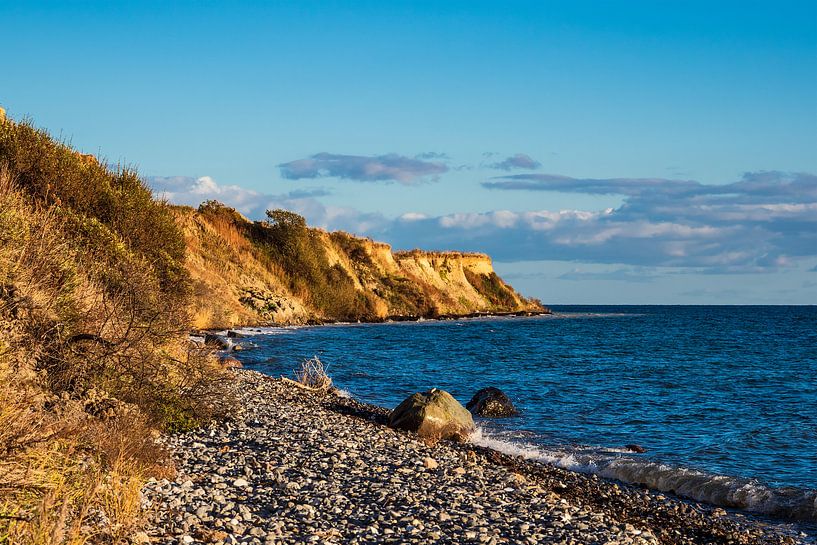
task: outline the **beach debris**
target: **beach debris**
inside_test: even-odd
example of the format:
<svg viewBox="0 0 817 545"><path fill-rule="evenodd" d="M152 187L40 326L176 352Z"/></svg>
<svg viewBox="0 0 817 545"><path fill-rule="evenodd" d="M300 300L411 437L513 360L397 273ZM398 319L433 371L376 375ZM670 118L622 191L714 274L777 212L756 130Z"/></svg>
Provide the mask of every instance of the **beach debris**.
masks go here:
<svg viewBox="0 0 817 545"><path fill-rule="evenodd" d="M325 365L317 356L312 358L303 360L300 368L294 371L296 378L294 381L285 377L281 377L282 381L287 384L293 385L299 388L310 391L326 391L330 389L332 385L332 379L328 376Z"/></svg>
<svg viewBox="0 0 817 545"><path fill-rule="evenodd" d="M466 405L466 408L472 413L479 416L488 417L509 417L519 414L517 410L508 396L498 388L492 387L489 387L478 390Z"/></svg>
<svg viewBox="0 0 817 545"><path fill-rule="evenodd" d="M392 411L389 421L389 426L396 429L414 432L433 443L442 439L451 439L462 442L466 440L468 436L474 429L473 417L452 395L443 390L433 388L429 391L416 393L408 397Z"/></svg>

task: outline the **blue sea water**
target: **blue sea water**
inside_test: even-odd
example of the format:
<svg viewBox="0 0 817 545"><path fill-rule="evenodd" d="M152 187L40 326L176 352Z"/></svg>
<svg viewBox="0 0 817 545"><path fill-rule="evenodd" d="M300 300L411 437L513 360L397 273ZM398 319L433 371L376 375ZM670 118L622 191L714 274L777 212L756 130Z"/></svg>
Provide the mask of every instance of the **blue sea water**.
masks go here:
<svg viewBox="0 0 817 545"><path fill-rule="evenodd" d="M327 366L335 384L360 400L392 408L413 392L435 387L445 389L465 404L478 389L492 385L506 392L521 411L520 416L501 420L479 419L475 442L573 469L590 472L714 503L787 518L817 521L817 307L795 306L567 306L555 307L553 316L380 324L348 324L314 327L244 330L258 348L239 354L245 366L274 376L291 375L302 359L318 355ZM622 446L634 443L648 449L643 455L627 452Z"/></svg>

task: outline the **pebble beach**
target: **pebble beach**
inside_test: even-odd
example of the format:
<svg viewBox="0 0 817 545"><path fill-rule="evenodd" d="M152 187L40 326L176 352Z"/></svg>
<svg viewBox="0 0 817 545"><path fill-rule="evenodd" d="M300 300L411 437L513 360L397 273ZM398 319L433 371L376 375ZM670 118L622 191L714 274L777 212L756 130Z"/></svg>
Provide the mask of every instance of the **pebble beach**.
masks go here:
<svg viewBox="0 0 817 545"><path fill-rule="evenodd" d="M411 434L387 428L388 409L360 403L336 392L312 393L253 371L235 370L234 386L242 407L232 419L215 423L193 432L162 437L174 459L178 475L172 480L151 481L143 490L143 503L149 522L143 542L177 544L381 543L728 544L811 544L810 538L792 526L761 521L642 489L504 454L467 443L440 442L431 446Z"/></svg>

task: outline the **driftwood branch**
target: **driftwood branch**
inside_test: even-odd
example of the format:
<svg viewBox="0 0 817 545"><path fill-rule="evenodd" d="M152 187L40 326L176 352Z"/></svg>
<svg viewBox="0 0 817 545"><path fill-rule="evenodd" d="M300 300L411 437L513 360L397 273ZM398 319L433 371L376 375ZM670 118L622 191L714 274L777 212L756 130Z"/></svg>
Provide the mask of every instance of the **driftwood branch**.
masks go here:
<svg viewBox="0 0 817 545"><path fill-rule="evenodd" d="M293 385L299 388L307 391L316 392L321 392L328 391L331 386L331 381L325 382L322 386L314 387L308 386L296 381L290 379L285 377L281 377L281 381L287 384Z"/></svg>
<svg viewBox="0 0 817 545"><path fill-rule="evenodd" d="M103 346L107 348L113 347L115 344L94 334L77 334L67 339L66 344L73 344L77 342L86 341L94 342Z"/></svg>

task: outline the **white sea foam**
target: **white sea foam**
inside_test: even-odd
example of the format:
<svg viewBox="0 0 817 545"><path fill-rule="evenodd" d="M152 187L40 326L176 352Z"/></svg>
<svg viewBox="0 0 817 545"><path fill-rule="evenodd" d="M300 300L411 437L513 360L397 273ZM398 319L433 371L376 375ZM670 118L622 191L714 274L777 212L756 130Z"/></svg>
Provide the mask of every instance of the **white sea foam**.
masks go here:
<svg viewBox="0 0 817 545"><path fill-rule="evenodd" d="M351 393L347 390L339 388L335 390L335 394L339 397L349 399L353 399L353 397Z"/></svg>
<svg viewBox="0 0 817 545"><path fill-rule="evenodd" d="M294 332L294 330L300 329L300 326L268 326L266 327L251 327L241 328L233 330L240 334L248 336L259 335L277 335L290 334Z"/></svg>
<svg viewBox="0 0 817 545"><path fill-rule="evenodd" d="M804 490L791 487L781 488L772 488L755 480L711 474L696 470L664 464L603 449L577 450L550 448L509 440L496 433L478 426L470 438L473 443L508 454L542 462L573 471L592 474L633 484L639 484L658 491L673 493L680 496L715 505L741 509L766 515L798 520L817 522L817 490Z"/></svg>

